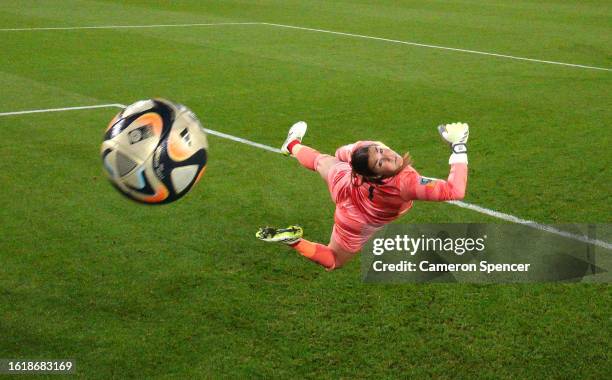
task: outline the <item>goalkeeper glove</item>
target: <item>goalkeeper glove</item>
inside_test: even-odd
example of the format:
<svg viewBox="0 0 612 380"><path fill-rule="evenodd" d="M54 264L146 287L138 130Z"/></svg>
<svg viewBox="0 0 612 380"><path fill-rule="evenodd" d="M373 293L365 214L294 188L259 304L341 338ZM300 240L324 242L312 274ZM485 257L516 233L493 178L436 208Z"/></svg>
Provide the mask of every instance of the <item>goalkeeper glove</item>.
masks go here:
<svg viewBox="0 0 612 380"><path fill-rule="evenodd" d="M469 127L467 123L463 123L457 122L438 126L438 130L441 136L451 147L452 154L449 160L449 164L460 163L467 163L467 145L466 145L469 135Z"/></svg>

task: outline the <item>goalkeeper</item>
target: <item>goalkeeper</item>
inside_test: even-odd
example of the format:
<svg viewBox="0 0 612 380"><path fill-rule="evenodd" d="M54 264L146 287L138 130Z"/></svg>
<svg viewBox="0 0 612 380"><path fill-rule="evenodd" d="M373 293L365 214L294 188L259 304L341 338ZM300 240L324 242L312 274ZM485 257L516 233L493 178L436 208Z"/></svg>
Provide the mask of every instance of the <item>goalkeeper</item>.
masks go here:
<svg viewBox="0 0 612 380"><path fill-rule="evenodd" d="M325 245L303 239L303 229L297 225L279 229L270 227L260 228L256 235L260 240L287 244L304 256L330 270L339 268L355 256L371 236L385 225L405 214L413 205L414 200L436 201L459 200L464 198L467 181L467 142L470 128L464 123L455 123L439 126L438 130L443 139L451 146L452 153L449 160L450 173L446 181L423 177L413 168L408 153L402 157L381 142L361 141L339 148L333 156L323 154L301 143L307 128L306 122L298 122L292 126L281 149L282 153L296 158L303 167L318 172L326 183L335 205L334 224L329 244Z"/></svg>

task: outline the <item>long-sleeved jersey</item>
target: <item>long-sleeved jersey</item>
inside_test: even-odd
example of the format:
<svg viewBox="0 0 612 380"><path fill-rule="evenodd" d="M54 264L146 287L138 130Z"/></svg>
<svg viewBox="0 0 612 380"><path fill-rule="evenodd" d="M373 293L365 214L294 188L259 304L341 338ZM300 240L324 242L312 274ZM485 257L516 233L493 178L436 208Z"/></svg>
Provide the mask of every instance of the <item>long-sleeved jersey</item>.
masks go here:
<svg viewBox="0 0 612 380"><path fill-rule="evenodd" d="M335 187L338 193L332 194L337 205L346 207L350 204L356 208L368 224L376 226L387 224L407 212L412 206L414 200L436 201L455 200L464 198L467 182L467 164L461 163L451 164L449 176L446 181L421 176L413 167L407 166L394 176L389 178L383 179L381 185L367 182L353 183L349 186L335 186L330 183L330 189ZM360 141L353 144L343 146L337 150L335 156L341 161L350 163L351 155L354 150L362 146L375 143L370 141ZM342 215L336 214L336 219L342 219Z"/></svg>

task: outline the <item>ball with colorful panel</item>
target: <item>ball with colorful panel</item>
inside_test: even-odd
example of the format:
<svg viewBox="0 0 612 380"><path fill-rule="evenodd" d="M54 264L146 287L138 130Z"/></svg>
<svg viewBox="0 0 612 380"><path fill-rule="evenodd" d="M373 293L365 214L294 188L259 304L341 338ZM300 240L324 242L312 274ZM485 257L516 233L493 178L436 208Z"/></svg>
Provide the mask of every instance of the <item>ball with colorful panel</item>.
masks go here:
<svg viewBox="0 0 612 380"><path fill-rule="evenodd" d="M148 204L163 204L175 201L187 194L203 175L206 167L208 155L208 143L205 131L195 114L186 107L164 99L157 98L139 101L128 106L113 118L106 130L101 148L101 155L105 171L111 183L120 193L137 202Z"/></svg>

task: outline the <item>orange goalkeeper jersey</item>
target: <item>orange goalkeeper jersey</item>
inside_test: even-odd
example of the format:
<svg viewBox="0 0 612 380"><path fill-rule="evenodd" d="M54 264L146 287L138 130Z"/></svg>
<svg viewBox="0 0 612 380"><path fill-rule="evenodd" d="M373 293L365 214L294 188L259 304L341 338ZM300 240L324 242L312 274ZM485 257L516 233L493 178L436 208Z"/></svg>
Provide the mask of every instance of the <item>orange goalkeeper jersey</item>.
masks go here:
<svg viewBox="0 0 612 380"><path fill-rule="evenodd" d="M467 182L467 164L461 163L451 165L449 176L446 181L422 176L411 166L407 166L394 176L383 180L381 184L358 181L354 181L350 186L340 186L340 193L335 195L336 203L350 201L359 211L366 223L373 225L384 225L396 219L408 211L412 206L414 200L437 201L456 200L464 198ZM346 145L338 149L335 155L339 160L350 163L351 155L354 150L365 145L376 144L372 141L359 141L353 144Z"/></svg>

